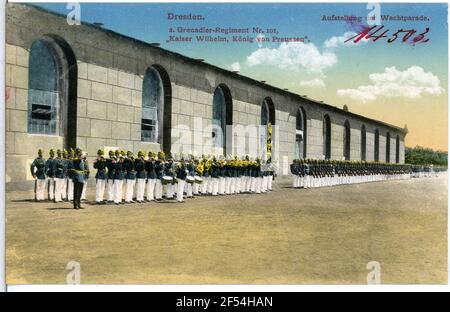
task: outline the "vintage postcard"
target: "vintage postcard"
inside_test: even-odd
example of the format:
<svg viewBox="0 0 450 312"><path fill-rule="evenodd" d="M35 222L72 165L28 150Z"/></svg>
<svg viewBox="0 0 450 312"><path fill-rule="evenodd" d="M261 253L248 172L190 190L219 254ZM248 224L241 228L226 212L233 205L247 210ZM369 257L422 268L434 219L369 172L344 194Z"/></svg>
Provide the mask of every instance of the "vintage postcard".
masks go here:
<svg viewBox="0 0 450 312"><path fill-rule="evenodd" d="M448 140L448 3L39 3L7 3L5 9L5 98L6 268L6 285L70 284L207 285L287 285L448 284L448 193L447 162Z"/></svg>

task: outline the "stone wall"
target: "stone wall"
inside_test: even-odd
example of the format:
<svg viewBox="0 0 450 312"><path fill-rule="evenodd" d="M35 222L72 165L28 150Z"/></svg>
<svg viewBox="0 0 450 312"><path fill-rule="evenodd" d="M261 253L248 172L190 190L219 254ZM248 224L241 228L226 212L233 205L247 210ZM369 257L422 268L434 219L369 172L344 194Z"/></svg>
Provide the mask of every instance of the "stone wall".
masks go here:
<svg viewBox="0 0 450 312"><path fill-rule="evenodd" d="M274 104L277 147L280 159L293 160L297 111L301 106L305 111L307 123L307 158L323 158L323 118L326 113L330 116L332 125L332 159L343 159L343 124L348 119L351 126L351 160L360 159L361 127L364 123L367 130L367 160L373 160L375 128L380 130L380 160L385 160L385 134L391 132L391 162L395 162L395 139L398 133L401 139L400 162L404 162L404 142L405 132L398 128L297 95L208 64L87 24L71 26L67 24L65 17L29 6L8 3L6 18L6 77L7 97L6 106L7 168L6 177L9 188L29 187L31 179L28 168L38 149L61 148L66 140L63 136L36 135L27 133L28 83L28 66L29 52L33 42L49 34L66 44L76 58L77 78L68 83L76 84L75 101L75 143L93 156L101 147L116 147L137 152L138 150L155 151L161 149L161 144L141 142L142 84L146 68L156 64L167 72L171 93L171 140L173 149L200 154L203 148L211 144L210 131L206 126L211 125L213 94L216 87L222 83L229 88L232 100L232 118L234 126L260 125L261 104L268 96ZM250 143L256 134L239 131L231 138L246 142L246 154ZM194 143L194 136L186 137L183 126L193 129L204 138ZM200 117L203 127L195 128Z"/></svg>

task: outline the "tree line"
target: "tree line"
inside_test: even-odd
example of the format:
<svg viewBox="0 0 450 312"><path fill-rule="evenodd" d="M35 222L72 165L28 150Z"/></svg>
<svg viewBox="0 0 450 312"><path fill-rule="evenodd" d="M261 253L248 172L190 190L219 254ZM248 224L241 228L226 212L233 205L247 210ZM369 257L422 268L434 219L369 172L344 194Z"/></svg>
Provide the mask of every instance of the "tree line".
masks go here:
<svg viewBox="0 0 450 312"><path fill-rule="evenodd" d="M429 165L431 164L441 166L447 166L448 162L448 152L440 151L436 151L430 148L420 147L422 146L417 146L412 148L408 147L405 150L405 161L407 164L420 165Z"/></svg>

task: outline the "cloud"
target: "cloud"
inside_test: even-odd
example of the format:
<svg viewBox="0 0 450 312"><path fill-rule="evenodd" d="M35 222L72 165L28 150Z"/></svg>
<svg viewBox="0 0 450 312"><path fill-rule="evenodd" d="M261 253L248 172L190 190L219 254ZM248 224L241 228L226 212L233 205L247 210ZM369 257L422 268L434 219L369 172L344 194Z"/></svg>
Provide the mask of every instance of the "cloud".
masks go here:
<svg viewBox="0 0 450 312"><path fill-rule="evenodd" d="M391 97L403 97L411 99L415 99L419 98L423 95L439 95L445 90L441 87L439 78L430 72L425 72L423 68L419 66L412 66L404 71L399 71L393 66L385 68L383 73L374 73L369 75L372 84L358 87L355 89L339 89L336 93L340 96L346 96L364 103L374 101L380 96Z"/></svg>
<svg viewBox="0 0 450 312"><path fill-rule="evenodd" d="M362 38L359 42L355 43L352 41L345 42L346 40L351 38L358 34L354 32L346 32L341 36L334 36L328 39L324 42L324 48L327 49L335 49L339 47L340 46L355 46L362 43L368 42L368 39Z"/></svg>
<svg viewBox="0 0 450 312"><path fill-rule="evenodd" d="M241 67L239 62L234 62L230 67L232 71L240 71Z"/></svg>
<svg viewBox="0 0 450 312"><path fill-rule="evenodd" d="M265 35L261 33L259 34L258 34L256 38L258 39L257 42L259 48L262 48L263 46L263 44L265 36Z"/></svg>
<svg viewBox="0 0 450 312"><path fill-rule="evenodd" d="M254 66L263 64L272 65L282 69L287 69L298 70L305 69L310 72L319 73L328 68L336 64L337 58L335 54L331 52L325 52L321 53L317 47L313 43L293 42L289 42L285 43L281 43L278 48L260 48L247 57L246 61L248 66Z"/></svg>
<svg viewBox="0 0 450 312"><path fill-rule="evenodd" d="M300 81L300 86L305 87L325 87L325 82L320 78L315 78L315 79L304 81Z"/></svg>
<svg viewBox="0 0 450 312"><path fill-rule="evenodd" d="M349 42L345 43L346 40L356 35L356 32L346 32L341 36L334 36L324 41L322 53L314 43L294 42L281 43L279 47L275 48L263 48L262 44L258 44L259 48L247 57L246 63L250 66L255 66L264 64L268 65L272 65L282 69L300 70L305 68L308 72L315 73L320 73L336 64L338 59L333 50L341 46L354 46L367 41L363 39L357 43Z"/></svg>

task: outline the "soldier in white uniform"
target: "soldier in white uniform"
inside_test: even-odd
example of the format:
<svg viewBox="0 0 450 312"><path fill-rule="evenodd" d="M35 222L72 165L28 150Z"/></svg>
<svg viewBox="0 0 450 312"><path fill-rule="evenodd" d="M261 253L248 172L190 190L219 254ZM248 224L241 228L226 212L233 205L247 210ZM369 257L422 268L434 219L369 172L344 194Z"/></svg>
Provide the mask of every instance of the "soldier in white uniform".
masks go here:
<svg viewBox="0 0 450 312"><path fill-rule="evenodd" d="M107 175L106 170L106 161L104 157L104 151L100 149L97 152L97 156L96 160L93 165L94 169L96 169L97 170L95 178L96 178L96 204L104 204L104 191L105 193Z"/></svg>

